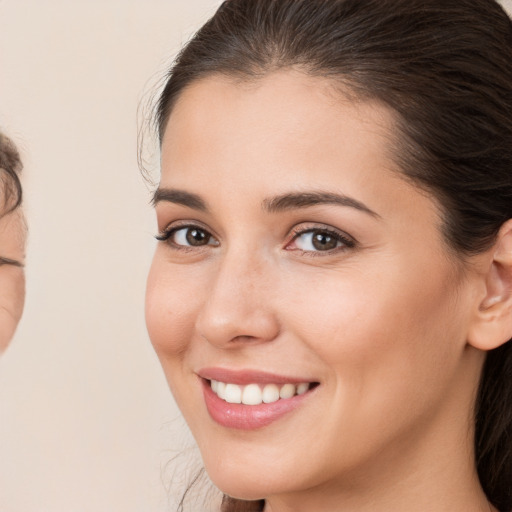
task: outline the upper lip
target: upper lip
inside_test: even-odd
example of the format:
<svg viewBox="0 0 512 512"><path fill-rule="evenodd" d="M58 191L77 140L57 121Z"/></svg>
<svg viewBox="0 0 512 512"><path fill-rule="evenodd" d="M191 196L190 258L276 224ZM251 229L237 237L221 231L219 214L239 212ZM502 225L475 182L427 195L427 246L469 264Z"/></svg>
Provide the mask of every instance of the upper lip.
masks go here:
<svg viewBox="0 0 512 512"><path fill-rule="evenodd" d="M314 379L288 376L281 375L257 370L247 369L236 370L219 367L209 367L198 370L197 375L202 378L208 380L212 380L241 385L247 385L252 383L263 384L284 384L289 383L296 384L312 382L316 382Z"/></svg>

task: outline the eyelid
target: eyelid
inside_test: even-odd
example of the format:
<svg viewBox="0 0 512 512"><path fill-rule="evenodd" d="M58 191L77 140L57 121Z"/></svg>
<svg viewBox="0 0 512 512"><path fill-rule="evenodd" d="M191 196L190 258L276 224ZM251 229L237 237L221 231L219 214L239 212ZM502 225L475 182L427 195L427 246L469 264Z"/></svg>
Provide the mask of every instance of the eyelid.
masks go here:
<svg viewBox="0 0 512 512"><path fill-rule="evenodd" d="M219 244L218 237L213 233L211 229L205 226L201 222L194 220L181 220L172 222L169 224L161 231L155 237L157 241L167 243L168 246L175 250L186 251L199 251L203 250L207 247L218 246ZM215 240L216 244L207 244L199 246L188 245L184 245L173 242L171 238L176 232L185 229L192 229L194 228L206 232L211 238Z"/></svg>
<svg viewBox="0 0 512 512"><path fill-rule="evenodd" d="M212 230L201 222L196 220L180 220L176 221L173 221L166 225L166 227L159 231L159 233L154 237L158 240L166 239L174 232L180 229L187 228L198 228L207 232L215 238L218 238L212 231Z"/></svg>
<svg viewBox="0 0 512 512"><path fill-rule="evenodd" d="M301 224L293 227L291 231L291 238L288 243L287 241L286 248L299 237L305 234L315 232L324 232L338 239L343 245L343 247L337 247L337 248L325 251L308 251L300 249L295 249L295 250L314 255L324 254L326 255L334 253L332 252L342 251L355 248L359 244L355 238L344 231L325 224L312 223L307 225Z"/></svg>
<svg viewBox="0 0 512 512"><path fill-rule="evenodd" d="M24 268L25 265L21 262L20 261L5 257L1 257L0 255L0 266L7 265L15 266L17 267Z"/></svg>

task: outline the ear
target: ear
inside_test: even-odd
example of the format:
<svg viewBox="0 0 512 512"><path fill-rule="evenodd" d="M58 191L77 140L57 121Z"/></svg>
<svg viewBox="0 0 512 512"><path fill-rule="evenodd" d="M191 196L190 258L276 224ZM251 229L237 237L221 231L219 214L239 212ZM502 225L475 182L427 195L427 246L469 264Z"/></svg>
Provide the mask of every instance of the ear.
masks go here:
<svg viewBox="0 0 512 512"><path fill-rule="evenodd" d="M491 350L505 343L512 338L512 219L504 223L500 230L495 244L491 250L486 253L486 270L481 276L484 281L484 294L478 298L477 310L473 316L468 335L468 343L478 349L486 351Z"/></svg>

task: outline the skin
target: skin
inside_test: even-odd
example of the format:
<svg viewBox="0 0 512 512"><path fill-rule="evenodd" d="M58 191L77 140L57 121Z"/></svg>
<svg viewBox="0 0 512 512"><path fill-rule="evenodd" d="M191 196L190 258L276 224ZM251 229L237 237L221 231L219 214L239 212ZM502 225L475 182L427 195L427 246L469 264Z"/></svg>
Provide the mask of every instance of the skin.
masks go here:
<svg viewBox="0 0 512 512"><path fill-rule="evenodd" d="M178 235L158 244L147 282L146 316L149 334L172 391L196 439L210 478L224 493L247 500L266 498L266 512L326 510L360 511L487 511L491 509L478 483L474 463L471 411L485 354L470 343L490 288L486 274L494 253L484 253L464 266L443 241L439 206L433 198L402 178L389 151L394 117L382 104L350 101L325 80L283 70L249 84L214 76L197 81L184 91L173 110L163 139L161 190L174 189L198 195L208 210L167 200L160 194L156 209L159 233L191 223L212 234L209 245L188 247ZM230 430L212 421L206 409L197 372L204 367L261 370L321 383L299 408L264 428L251 431ZM322 204L271 211L261 206L278 195L320 191L342 194L364 204L373 214L350 205ZM316 250L303 232L329 228L352 240L329 251Z"/></svg>
<svg viewBox="0 0 512 512"><path fill-rule="evenodd" d="M20 209L0 217L0 327L0 353L6 349L13 336L22 314L25 297L25 276L23 266L25 258L25 249L26 227L23 215Z"/></svg>

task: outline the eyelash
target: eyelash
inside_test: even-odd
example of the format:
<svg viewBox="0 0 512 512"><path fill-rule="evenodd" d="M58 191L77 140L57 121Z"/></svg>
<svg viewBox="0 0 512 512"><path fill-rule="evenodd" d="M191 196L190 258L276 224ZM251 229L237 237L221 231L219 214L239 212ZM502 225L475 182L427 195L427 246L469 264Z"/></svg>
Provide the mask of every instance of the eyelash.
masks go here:
<svg viewBox="0 0 512 512"><path fill-rule="evenodd" d="M308 228L294 228L292 231L292 239L285 245L288 247L302 236L311 233L325 234L333 238L342 245L339 247L323 251L318 250L316 251L300 249L288 249L311 257L315 257L325 255L329 255L337 252L355 248L358 244L353 238L342 232L323 226L313 226ZM182 224L175 225L166 229L161 233L155 236L156 240L163 242L167 242L172 249L184 251L194 251L213 244L206 244L203 246L193 246L178 244L171 241L171 237L180 230L189 229L196 229L205 233L211 238L215 238L208 230L197 224Z"/></svg>
<svg viewBox="0 0 512 512"><path fill-rule="evenodd" d="M205 228L200 225L196 224L184 223L186 224L180 224L169 227L159 234L155 236L156 240L163 242L167 242L170 247L175 250L188 251L201 249L205 246L197 246L195 247L191 245L189 246L175 243L170 239L174 234L181 230L191 229L195 229L205 233L210 236L208 237L214 238L214 236Z"/></svg>
<svg viewBox="0 0 512 512"><path fill-rule="evenodd" d="M356 247L357 243L353 238L346 234L337 230L324 226L317 226L319 225L306 228L295 228L292 230L293 236L291 241L287 245L287 247L301 237L307 234L312 233L324 234L332 237L335 241L340 243L341 245L332 249L321 251L304 250L299 248L295 249L290 249L301 253L303 255L310 257L319 257L323 255L331 255L338 252L343 252Z"/></svg>
<svg viewBox="0 0 512 512"><path fill-rule="evenodd" d="M7 265L16 266L14 267L19 267L23 268L24 266L24 264L16 260L10 259L12 258L0 257L0 266Z"/></svg>

